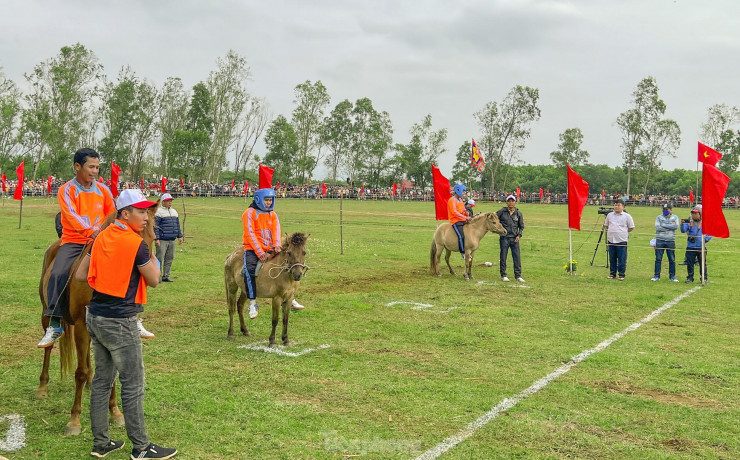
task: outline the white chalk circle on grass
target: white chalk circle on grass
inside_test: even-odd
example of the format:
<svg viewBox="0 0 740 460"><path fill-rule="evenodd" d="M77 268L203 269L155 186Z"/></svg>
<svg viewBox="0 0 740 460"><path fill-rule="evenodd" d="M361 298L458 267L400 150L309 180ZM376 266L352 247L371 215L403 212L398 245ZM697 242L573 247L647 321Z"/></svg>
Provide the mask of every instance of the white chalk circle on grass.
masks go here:
<svg viewBox="0 0 740 460"><path fill-rule="evenodd" d="M266 344L269 342L265 341L252 345L241 345L236 348L270 353L293 358L297 357L319 350L328 348L331 346L327 344L322 344L315 348L306 348L297 352L291 352L285 351L285 347L281 345L280 346L270 347Z"/></svg>
<svg viewBox="0 0 740 460"><path fill-rule="evenodd" d="M0 416L0 425L7 420L10 422L5 438L0 441L0 450L10 452L18 450L25 447L26 425L23 416L18 414L8 414L10 415Z"/></svg>
<svg viewBox="0 0 740 460"><path fill-rule="evenodd" d="M440 310L433 309L435 306L431 304L422 303L406 301L395 301L387 304L386 306L403 305L413 305L411 309L413 310L430 312L431 313L447 313L460 307L453 306L446 309Z"/></svg>

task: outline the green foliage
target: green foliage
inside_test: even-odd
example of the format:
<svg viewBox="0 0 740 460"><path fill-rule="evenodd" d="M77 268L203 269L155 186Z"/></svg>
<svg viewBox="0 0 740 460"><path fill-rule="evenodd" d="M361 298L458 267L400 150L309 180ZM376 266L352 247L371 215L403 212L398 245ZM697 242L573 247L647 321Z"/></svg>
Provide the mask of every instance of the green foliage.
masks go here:
<svg viewBox="0 0 740 460"><path fill-rule="evenodd" d="M292 181L298 174L299 169L293 160L298 150L298 145L295 133L292 126L282 115L278 115L270 124L265 135L265 142L267 149L267 153L264 159L264 163L275 170L274 175L275 179L285 182Z"/></svg>
<svg viewBox="0 0 740 460"><path fill-rule="evenodd" d="M583 141L583 135L580 128L569 128L559 135L560 142L557 150L550 153L550 157L555 166L564 167L569 163L573 167L579 166L588 162L589 154L587 151L581 149L581 145Z"/></svg>
<svg viewBox="0 0 740 460"><path fill-rule="evenodd" d="M311 175L320 159L318 153L323 133L324 111L330 102L330 97L326 88L321 81L311 82L307 80L295 87L295 107L292 114L291 125L294 131L297 145L296 156L292 159L297 169L296 179L301 183L305 182Z"/></svg>

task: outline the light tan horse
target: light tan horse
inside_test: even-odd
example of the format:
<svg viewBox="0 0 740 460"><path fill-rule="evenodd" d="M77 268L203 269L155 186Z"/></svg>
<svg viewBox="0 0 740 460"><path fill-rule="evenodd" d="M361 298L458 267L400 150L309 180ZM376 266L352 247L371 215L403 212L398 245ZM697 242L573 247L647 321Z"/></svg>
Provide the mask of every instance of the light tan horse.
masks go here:
<svg viewBox="0 0 740 460"><path fill-rule="evenodd" d="M69 298L69 312L64 316L62 323L65 332L59 342L61 377L67 376L74 364L74 354L76 350L77 364L75 372L76 389L70 419L65 428L65 435L79 435L81 431L80 415L83 387L90 384L93 376L90 355L91 339L86 327L85 318L86 308L92 297L92 290L86 281L77 281L73 276L82 258L78 257L70 270L70 277L67 287ZM47 287L54 261L62 241L57 239L45 252L41 279L39 286L39 293L42 305L42 326L44 330L48 327L50 319L43 315L48 304ZM49 371L50 359L53 346L45 348L40 384L36 391L37 397L46 398L48 394ZM124 425L124 417L118 408L114 383L112 387L109 402L110 418L119 425ZM154 216L157 206L149 208L149 219L146 227L140 233L151 249L155 237L154 230ZM115 221L116 212L106 218L103 229ZM91 249L87 247L82 256Z"/></svg>
<svg viewBox="0 0 740 460"><path fill-rule="evenodd" d="M263 264L257 276L256 285L258 298L272 298L272 331L268 341L271 346L275 344L276 327L278 323L280 310L282 310L282 340L284 345L288 345L288 323L290 308L298 288L300 279L304 276L308 268L305 264L306 251L305 246L309 236L302 233L295 233L290 236L285 235L284 239L287 243L283 250ZM225 281L227 302L230 320L227 338L233 338L233 327L234 313L238 312L241 331L244 336L250 335L245 323L243 311L247 297L246 293L245 280L243 273L244 263L243 256L244 250L240 247L227 257L225 263Z"/></svg>
<svg viewBox="0 0 740 460"><path fill-rule="evenodd" d="M465 243L465 271L464 276L465 280L473 278L471 271L474 253L478 248L481 240L488 231L504 236L507 232L499 221L497 214L488 212L475 215L463 228ZM459 247L457 234L449 223L443 223L436 229L430 251L430 273L440 277L440 262L442 251L445 250L445 260L451 274L455 274L450 264L450 256L452 252L459 253Z"/></svg>

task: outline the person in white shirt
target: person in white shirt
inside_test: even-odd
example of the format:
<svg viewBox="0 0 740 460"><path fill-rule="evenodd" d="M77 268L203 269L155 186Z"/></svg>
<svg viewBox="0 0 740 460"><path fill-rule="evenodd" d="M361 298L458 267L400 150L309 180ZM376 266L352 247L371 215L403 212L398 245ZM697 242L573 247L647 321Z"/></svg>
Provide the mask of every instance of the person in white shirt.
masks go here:
<svg viewBox="0 0 740 460"><path fill-rule="evenodd" d="M613 279L617 277L622 282L625 277L627 258L627 243L629 238L629 234L635 227L634 221L630 215L624 211L624 204L621 200L614 203L614 211L608 214L605 219L604 226L607 231L607 245L609 257L610 270L609 279Z"/></svg>

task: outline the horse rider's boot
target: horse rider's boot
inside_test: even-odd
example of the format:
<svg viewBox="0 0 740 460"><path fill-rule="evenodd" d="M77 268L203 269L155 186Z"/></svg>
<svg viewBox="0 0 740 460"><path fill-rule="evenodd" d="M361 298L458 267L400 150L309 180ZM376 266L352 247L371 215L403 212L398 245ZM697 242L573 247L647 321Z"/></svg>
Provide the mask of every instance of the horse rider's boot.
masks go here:
<svg viewBox="0 0 740 460"><path fill-rule="evenodd" d="M302 304L298 303L295 299L292 300L291 309L294 310L302 310L305 308Z"/></svg>
<svg viewBox="0 0 740 460"><path fill-rule="evenodd" d="M60 326L56 327L50 325L47 328L44 335L40 341L37 345L38 348L44 348L52 346L56 342L61 338L64 333L64 329Z"/></svg>
<svg viewBox="0 0 740 460"><path fill-rule="evenodd" d="M250 302L248 312L250 320L255 319L258 315L259 314L257 302L253 299L250 299Z"/></svg>

